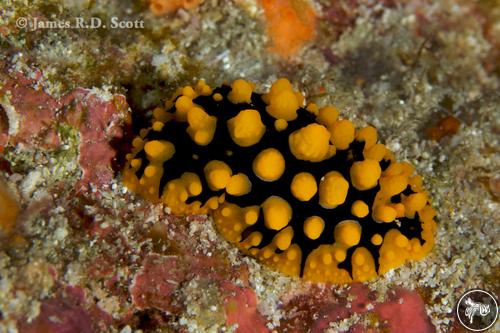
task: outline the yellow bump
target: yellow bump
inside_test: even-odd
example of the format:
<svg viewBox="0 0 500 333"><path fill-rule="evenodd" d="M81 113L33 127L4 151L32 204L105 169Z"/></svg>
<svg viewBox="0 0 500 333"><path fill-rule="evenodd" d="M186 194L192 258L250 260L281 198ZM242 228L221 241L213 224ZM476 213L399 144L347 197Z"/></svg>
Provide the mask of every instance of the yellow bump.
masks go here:
<svg viewBox="0 0 500 333"><path fill-rule="evenodd" d="M245 207L244 217L245 223L248 225L252 225L256 223L258 219L259 215L259 207L257 206L251 206L246 208Z"/></svg>
<svg viewBox="0 0 500 333"><path fill-rule="evenodd" d="M334 237L336 242L343 245L347 247L351 247L357 245L361 239L361 235L362 229L358 222L353 220L344 220L338 224L335 228L334 233Z"/></svg>
<svg viewBox="0 0 500 333"><path fill-rule="evenodd" d="M185 185L188 191L191 196L195 196L199 195L202 191L202 186L201 181L198 175L194 173L188 172L186 172L181 175L181 179Z"/></svg>
<svg viewBox="0 0 500 333"><path fill-rule="evenodd" d="M329 154L331 152L329 143L330 135L329 131L323 125L317 124L311 124L293 132L289 137L289 146L292 153L297 159L314 162L318 162L330 157Z"/></svg>
<svg viewBox="0 0 500 333"><path fill-rule="evenodd" d="M187 114L190 109L193 108L194 104L193 105L192 99L186 96L180 96L176 101L175 103L176 111L175 113L177 121L186 121L187 119Z"/></svg>
<svg viewBox="0 0 500 333"><path fill-rule="evenodd" d="M275 230L279 230L286 226L289 222L292 216L292 209L288 202L280 197L276 196L272 196L266 199L262 205L265 226L269 229Z"/></svg>
<svg viewBox="0 0 500 333"><path fill-rule="evenodd" d="M408 238L402 234L401 234L397 236L395 240L395 244L399 247L403 248L407 246L409 242Z"/></svg>
<svg viewBox="0 0 500 333"><path fill-rule="evenodd" d="M163 140L153 140L148 142L144 146L144 150L146 153L148 159L153 162L162 162L166 161L172 157L175 153L175 146L171 142Z"/></svg>
<svg viewBox="0 0 500 333"><path fill-rule="evenodd" d="M379 164L377 161L369 159L364 159L366 160L354 162L350 170L350 174L352 185L357 189L362 191L370 189L376 186L381 175L381 169Z"/></svg>
<svg viewBox="0 0 500 333"><path fill-rule="evenodd" d="M353 280L356 281L363 282L374 279L377 275L375 268L375 262L370 252L364 247L358 247L353 253L351 263L352 261L352 272Z"/></svg>
<svg viewBox="0 0 500 333"><path fill-rule="evenodd" d="M159 172L159 171L158 167L151 165L150 165L146 167L144 171L144 175L149 178L153 177L153 176Z"/></svg>
<svg viewBox="0 0 500 333"><path fill-rule="evenodd" d="M165 122L169 120L171 116L168 112L167 112L162 108L158 107L153 110L153 115L154 119L161 122Z"/></svg>
<svg viewBox="0 0 500 333"><path fill-rule="evenodd" d="M372 216L376 221L389 223L394 221L395 220L397 215L397 211L393 208L389 206L385 205L379 205L374 208Z"/></svg>
<svg viewBox="0 0 500 333"><path fill-rule="evenodd" d="M183 95L192 99L196 97L196 94L194 90L191 86L184 86L182 90L182 95Z"/></svg>
<svg viewBox="0 0 500 333"><path fill-rule="evenodd" d="M396 203L394 204L390 204L391 207L395 209L397 214L397 218L400 218L405 216L405 208L403 204L401 203Z"/></svg>
<svg viewBox="0 0 500 333"><path fill-rule="evenodd" d="M155 121L152 126L153 130L156 131L161 131L163 129L164 125L164 123L160 121Z"/></svg>
<svg viewBox="0 0 500 333"><path fill-rule="evenodd" d="M347 254L344 248L340 246L335 246L334 244L334 248L333 251L335 260L339 262L343 262L346 259L347 255Z"/></svg>
<svg viewBox="0 0 500 333"><path fill-rule="evenodd" d="M360 266L364 264L365 260L364 256L360 253L355 253L357 254L353 255L353 260L356 265Z"/></svg>
<svg viewBox="0 0 500 333"><path fill-rule="evenodd" d="M205 177L210 189L215 190L219 190L224 189L227 185L231 178L232 172L231 168L225 163L217 160L213 160L208 163L207 164L204 169Z"/></svg>
<svg viewBox="0 0 500 333"><path fill-rule="evenodd" d="M206 96L208 96L212 94L212 90L210 86L203 80L199 80L196 85L195 88L197 92L201 95Z"/></svg>
<svg viewBox="0 0 500 333"><path fill-rule="evenodd" d="M319 113L319 107L314 103L310 103L306 106L306 110L313 114L317 116Z"/></svg>
<svg viewBox="0 0 500 333"><path fill-rule="evenodd" d="M331 254L329 253L324 253L322 256L322 260L323 264L328 265L329 265L333 262L333 258Z"/></svg>
<svg viewBox="0 0 500 333"><path fill-rule="evenodd" d="M139 168L141 164L141 159L137 158L135 159L133 159L130 163L131 167L135 169Z"/></svg>
<svg viewBox="0 0 500 333"><path fill-rule="evenodd" d="M262 122L260 114L258 111L251 109L241 111L234 117L228 120L227 123L229 133L233 141L240 146L247 147L255 144L260 141L266 130L266 128Z"/></svg>
<svg viewBox="0 0 500 333"><path fill-rule="evenodd" d="M277 150L273 148L269 148L262 151L258 154L254 160L253 165L253 170L257 177L265 181L274 181L280 178L283 173L285 169L285 161L281 153Z"/></svg>
<svg viewBox="0 0 500 333"><path fill-rule="evenodd" d="M296 246L294 248L293 246L288 249L286 253L287 258L289 261L293 261L299 257L300 253L300 249L296 247L298 245L294 245Z"/></svg>
<svg viewBox="0 0 500 333"><path fill-rule="evenodd" d="M317 122L327 127L328 127L332 126L337 119L339 115L338 109L332 106L328 106L320 109L317 118L316 117Z"/></svg>
<svg viewBox="0 0 500 333"><path fill-rule="evenodd" d="M374 145L376 144L378 138L376 129L372 126L368 126L358 130L356 137L357 140L363 142L364 140L365 144L364 149L368 149Z"/></svg>
<svg viewBox="0 0 500 333"><path fill-rule="evenodd" d="M402 202L409 214L413 215L414 213L415 212L420 210L425 207L425 206L427 202L427 197L425 193L413 193L407 197L403 197Z"/></svg>
<svg viewBox="0 0 500 333"><path fill-rule="evenodd" d="M367 204L363 201L362 200L358 200L354 202L351 207L351 213L355 216L359 218L363 218L366 217L369 213L369 208Z"/></svg>
<svg viewBox="0 0 500 333"><path fill-rule="evenodd" d="M232 176L228 183L226 187L226 192L231 195L235 196L239 196L244 195L249 193L251 189L251 183L247 176L243 173L239 173L233 176Z"/></svg>
<svg viewBox="0 0 500 333"><path fill-rule="evenodd" d="M208 199L206 203L209 208L213 210L216 210L219 206L218 198L217 197L213 197L209 199Z"/></svg>
<svg viewBox="0 0 500 333"><path fill-rule="evenodd" d="M380 161L386 156L387 152L387 148L382 144L378 143L369 148L365 148L364 153L364 157L367 159L372 159L378 161Z"/></svg>
<svg viewBox="0 0 500 333"><path fill-rule="evenodd" d="M379 234L374 234L371 238L372 245L373 244L377 246L382 244L383 240L382 236Z"/></svg>
<svg viewBox="0 0 500 333"><path fill-rule="evenodd" d="M241 79L239 79L234 81L231 85L232 89L228 96L229 101L235 104L240 103L251 103L251 97L253 88L251 83Z"/></svg>
<svg viewBox="0 0 500 333"><path fill-rule="evenodd" d="M282 230L274 237L273 241L277 247L279 249L283 251L289 248L294 234L293 228L290 226Z"/></svg>
<svg viewBox="0 0 500 333"><path fill-rule="evenodd" d="M275 128L278 132L282 131L286 129L288 125L288 122L284 119L276 119L274 123Z"/></svg>
<svg viewBox="0 0 500 333"><path fill-rule="evenodd" d="M355 135L355 128L353 124L348 120L337 120L329 127L331 135L330 140L335 147L339 150L344 150L348 148L350 144L354 141Z"/></svg>
<svg viewBox="0 0 500 333"><path fill-rule="evenodd" d="M258 246L261 242L263 237L261 233L259 232L252 232L249 236L249 241L252 247L253 246Z"/></svg>
<svg viewBox="0 0 500 333"><path fill-rule="evenodd" d="M303 101L302 94L294 92L290 82L286 79L279 79L272 85L269 93L264 95L263 99L268 105L266 109L269 114L277 119L284 119L288 122L297 118L297 111Z"/></svg>
<svg viewBox="0 0 500 333"><path fill-rule="evenodd" d="M223 96L219 93L215 93L213 96L213 99L218 102L222 101L223 100Z"/></svg>
<svg viewBox="0 0 500 333"><path fill-rule="evenodd" d="M288 121L295 120L297 117L297 111L300 105L298 99L293 91L283 91L275 96L270 100L270 104L265 110L272 116L277 119L284 119Z"/></svg>
<svg viewBox="0 0 500 333"><path fill-rule="evenodd" d="M139 149L143 147L144 143L143 139L139 137L137 137L132 140L132 146L137 149Z"/></svg>
<svg viewBox="0 0 500 333"><path fill-rule="evenodd" d="M319 202L321 206L328 209L337 207L339 205L344 203L348 192L349 184L338 171L331 171L324 176L320 182L319 189Z"/></svg>
<svg viewBox="0 0 500 333"><path fill-rule="evenodd" d="M379 183L380 185L381 191L385 196L390 197L399 193L403 192L406 188L408 184L406 175L401 174L401 175L390 176L386 176L381 178Z"/></svg>
<svg viewBox="0 0 500 333"><path fill-rule="evenodd" d="M313 240L318 239L323 231L324 229L325 222L324 221L321 217L317 216L311 216L306 219L303 226L304 234L309 238Z"/></svg>
<svg viewBox="0 0 500 333"><path fill-rule="evenodd" d="M204 110L198 107L194 107L188 110L187 119L189 126L186 130L189 135L193 141L199 145L204 146L208 145L212 141L216 128L217 117L212 116L208 115Z"/></svg>
<svg viewBox="0 0 500 333"><path fill-rule="evenodd" d="M291 191L295 198L301 201L308 201L316 194L317 190L317 184L315 179L313 175L307 172L301 172L294 176L292 180L291 187Z"/></svg>

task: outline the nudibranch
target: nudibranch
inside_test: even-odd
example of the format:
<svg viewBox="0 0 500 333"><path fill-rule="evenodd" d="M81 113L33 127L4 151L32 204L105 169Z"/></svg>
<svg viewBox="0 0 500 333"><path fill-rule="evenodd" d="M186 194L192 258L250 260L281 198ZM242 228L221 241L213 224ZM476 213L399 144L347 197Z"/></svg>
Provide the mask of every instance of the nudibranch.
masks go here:
<svg viewBox="0 0 500 333"><path fill-rule="evenodd" d="M419 260L430 252L434 244L435 214L423 185L422 177L416 174L413 166L406 162L398 162L388 148L378 141L377 131L372 125L357 129L351 121L340 118L338 110L334 106L319 107L313 103L306 104L304 95L295 90L287 79L280 79L273 83L268 93L260 94L254 91L255 84L239 79L230 84L213 89L203 81L181 88L163 107L154 109L150 127L142 129L132 143L132 152L127 155L127 164L123 172L123 182L130 190L151 201L164 203L175 214L211 214L219 233L245 253L258 259L262 263L289 276L300 276L309 281L340 283L370 280L411 260Z"/></svg>

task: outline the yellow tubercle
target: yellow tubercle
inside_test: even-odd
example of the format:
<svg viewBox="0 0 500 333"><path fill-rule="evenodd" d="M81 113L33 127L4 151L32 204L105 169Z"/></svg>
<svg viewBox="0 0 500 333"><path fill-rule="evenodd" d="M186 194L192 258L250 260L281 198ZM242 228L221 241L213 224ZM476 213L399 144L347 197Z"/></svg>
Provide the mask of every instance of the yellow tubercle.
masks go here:
<svg viewBox="0 0 500 333"><path fill-rule="evenodd" d="M288 122L284 119L277 119L274 123L275 129L279 132L285 130L288 126Z"/></svg>
<svg viewBox="0 0 500 333"><path fill-rule="evenodd" d="M303 228L304 230L304 234L310 239L314 240L319 238L322 233L324 229L325 223L323 219L321 217L317 216L312 216L307 218L304 222Z"/></svg>
<svg viewBox="0 0 500 333"><path fill-rule="evenodd" d="M384 196L389 197L396 195L404 191L408 184L408 177L405 175L396 175L394 176L385 176L381 178L379 182L380 186L380 191Z"/></svg>
<svg viewBox="0 0 500 333"><path fill-rule="evenodd" d="M293 228L290 226L288 226L276 234L276 235L273 240L274 243L279 250L283 251L289 248L294 234Z"/></svg>
<svg viewBox="0 0 500 333"><path fill-rule="evenodd" d="M357 247L352 256L351 264L353 280L356 281L363 282L371 280L377 277L377 272L375 268L375 262L373 257L371 253L364 247Z"/></svg>
<svg viewBox="0 0 500 333"><path fill-rule="evenodd" d="M384 274L388 271L395 268L400 266L406 262L411 257L411 252L416 250L420 252L420 248L417 246L409 251L406 247L408 240L402 241L402 237L407 238L401 234L399 230L395 229L390 229L385 235L382 245L379 250L380 257L379 258L379 275Z"/></svg>
<svg viewBox="0 0 500 333"><path fill-rule="evenodd" d="M256 176L265 181L275 181L280 178L285 170L285 161L282 154L277 150L273 148L269 148L262 151L258 154L254 160L253 165L253 170Z"/></svg>
<svg viewBox="0 0 500 333"><path fill-rule="evenodd" d="M268 229L276 230L280 230L288 224L291 219L292 215L292 209L288 202L280 197L276 196L272 196L266 199L262 205L264 221L265 225Z"/></svg>
<svg viewBox="0 0 500 333"><path fill-rule="evenodd" d="M228 100L235 104L240 103L251 103L251 97L253 89L253 84L247 81L240 79L233 81L231 87L232 89L228 95Z"/></svg>
<svg viewBox="0 0 500 333"><path fill-rule="evenodd" d="M186 122L187 118L188 111L194 107L194 102L193 104L192 99L187 96L181 96L176 100L175 104L176 110L175 112L176 120L182 122Z"/></svg>
<svg viewBox="0 0 500 333"><path fill-rule="evenodd" d="M195 87L196 93L202 96L207 96L211 95L213 91L211 87L203 80L199 80L196 85Z"/></svg>
<svg viewBox="0 0 500 333"><path fill-rule="evenodd" d="M427 196L426 194L421 192L422 193L415 193L411 194L408 196L403 196L402 201L403 206L404 204L406 217L411 218L415 217L415 213L424 208L427 202Z"/></svg>
<svg viewBox="0 0 500 333"><path fill-rule="evenodd" d="M223 96L219 93L217 93L213 95L213 99L217 102L219 102L223 100Z"/></svg>
<svg viewBox="0 0 500 333"><path fill-rule="evenodd" d="M376 129L372 126L367 126L358 130L357 134L356 135L356 139L361 142L365 142L364 150L365 149L366 150L370 148L375 145L378 139L378 135Z"/></svg>
<svg viewBox="0 0 500 333"><path fill-rule="evenodd" d="M203 188L202 187L201 181L198 175L194 173L188 172L186 172L181 175L181 179L185 186L190 196L196 196L200 194L201 194Z"/></svg>
<svg viewBox="0 0 500 333"><path fill-rule="evenodd" d="M386 156L387 152L387 148L383 144L377 143L369 148L365 148L364 151L364 155L365 159L371 159L377 161L381 161Z"/></svg>
<svg viewBox="0 0 500 333"><path fill-rule="evenodd" d="M246 226L244 220L243 213L244 215L244 210L235 204L224 202L213 210L213 218L218 230L224 238L233 243L237 243L242 241L242 232ZM260 242L258 234L254 234L253 238L248 237L243 242L238 244L243 248L260 245ZM253 245L253 243L257 243L257 245Z"/></svg>
<svg viewBox="0 0 500 333"><path fill-rule="evenodd" d="M193 99L197 96L195 90L190 86L187 86L183 87L181 92L182 94L183 95L191 99Z"/></svg>
<svg viewBox="0 0 500 333"><path fill-rule="evenodd" d="M246 224L250 226L250 225L254 225L258 220L260 207L258 206L250 206L243 209L243 218Z"/></svg>
<svg viewBox="0 0 500 333"><path fill-rule="evenodd" d="M175 153L175 146L171 142L164 140L153 140L145 143L144 146L144 150L149 161L157 163L162 163L170 159Z"/></svg>
<svg viewBox="0 0 500 333"><path fill-rule="evenodd" d="M388 223L392 222L396 219L397 215L397 211L392 207L387 205L378 205L373 208L373 211L372 216L375 221L380 222L384 222Z"/></svg>
<svg viewBox="0 0 500 333"><path fill-rule="evenodd" d="M251 183L249 179L246 175L242 173L238 173L238 174L232 176L229 181L226 187L226 192L231 195L236 196L241 196L247 194L251 191Z"/></svg>
<svg viewBox="0 0 500 333"><path fill-rule="evenodd" d="M349 184L339 172L334 171L329 172L321 179L319 187L319 202L322 207L330 209L330 208L334 208L344 203L346 199L349 187Z"/></svg>
<svg viewBox="0 0 500 333"><path fill-rule="evenodd" d="M289 139L289 146L292 153L297 159L315 162L320 162L332 156L335 152L329 144L330 134L325 126L318 124L310 124L290 134Z"/></svg>
<svg viewBox="0 0 500 333"><path fill-rule="evenodd" d="M316 117L317 122L327 127L329 127L333 125L338 118L339 114L339 111L333 106L329 106L319 109L319 110L317 118Z"/></svg>
<svg viewBox="0 0 500 333"><path fill-rule="evenodd" d="M350 283L352 280L347 270L338 268L339 263L335 258L335 249L333 245L328 245L321 245L310 253L306 260L304 267L303 277L308 280L318 282L322 282L340 284Z"/></svg>
<svg viewBox="0 0 500 333"><path fill-rule="evenodd" d="M338 120L333 122L329 127L331 135L330 140L335 147L339 150L344 150L348 148L350 144L354 141L355 135L355 128L352 122L348 120Z"/></svg>
<svg viewBox="0 0 500 333"><path fill-rule="evenodd" d="M311 113L317 116L318 116L319 112L319 107L314 103L308 103L306 107L306 110Z"/></svg>
<svg viewBox="0 0 500 333"><path fill-rule="evenodd" d="M262 122L260 114L257 110L249 109L247 110L239 111L238 115L232 118L227 121L227 126L231 137L234 142L240 146L244 147L248 147L255 144L260 141L266 130L266 128Z"/></svg>
<svg viewBox="0 0 500 333"><path fill-rule="evenodd" d="M264 95L262 99L268 104L266 111L272 116L277 119L283 119L287 121L293 120L297 118L297 111L303 102L303 98L300 93L293 91L293 88L287 79L279 79L273 84L269 93Z"/></svg>
<svg viewBox="0 0 500 333"><path fill-rule="evenodd" d="M204 169L205 178L211 190L220 190L225 188L229 182L232 175L232 170L226 163L216 160L208 162Z"/></svg>
<svg viewBox="0 0 500 333"><path fill-rule="evenodd" d="M379 234L374 234L371 238L371 240L372 244L378 246L382 244L383 240L382 236Z"/></svg>
<svg viewBox="0 0 500 333"><path fill-rule="evenodd" d="M361 235L362 229L360 225L357 221L351 220L345 220L336 225L334 232L335 242L347 247L351 247L357 245L361 239Z"/></svg>
<svg viewBox="0 0 500 333"><path fill-rule="evenodd" d="M357 189L361 191L367 190L377 186L378 181L381 175L381 168L378 162L374 160L368 159L364 159L366 160L354 162L350 170L351 184Z"/></svg>
<svg viewBox="0 0 500 333"><path fill-rule="evenodd" d="M189 126L186 130L189 135L193 141L199 145L204 146L208 145L212 140L216 129L217 117L208 115L204 110L198 107L193 107L188 111L187 115L187 119Z"/></svg>
<svg viewBox="0 0 500 333"><path fill-rule="evenodd" d="M301 201L308 201L316 194L317 190L317 184L315 179L313 175L307 172L301 172L294 176L292 180L291 187L291 191L295 198Z"/></svg>
<svg viewBox="0 0 500 333"><path fill-rule="evenodd" d="M361 200L357 200L352 204L351 208L351 212L355 217L362 218L366 217L369 213L369 208L367 204L363 201Z"/></svg>

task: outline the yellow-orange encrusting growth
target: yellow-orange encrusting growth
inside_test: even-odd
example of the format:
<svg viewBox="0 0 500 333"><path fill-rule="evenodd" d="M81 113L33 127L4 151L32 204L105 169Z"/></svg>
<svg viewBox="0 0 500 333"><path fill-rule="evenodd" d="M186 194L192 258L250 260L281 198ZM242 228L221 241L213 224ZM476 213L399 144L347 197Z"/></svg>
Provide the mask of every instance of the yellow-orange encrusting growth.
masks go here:
<svg viewBox="0 0 500 333"><path fill-rule="evenodd" d="M213 89L203 81L180 88L165 108L155 108L150 128L142 129L132 142L133 150L127 157L128 162L123 172L123 181L128 188L149 200L169 206L174 214L212 214L217 229L224 238L264 264L287 275L300 276L307 280L335 283L370 280L411 260L422 259L434 247L435 215L422 179L408 162L398 162L385 144L379 143L376 129L372 125L356 129L352 122L341 117L338 109L332 106L321 107L313 103L306 104L303 95L295 90L288 80L280 79L273 83L269 92L261 95L255 92L255 84L240 79L227 86ZM2 201L0 191L0 215Z"/></svg>
<svg viewBox="0 0 500 333"><path fill-rule="evenodd" d="M181 8L188 9L192 9L203 3L204 0L149 0L149 8L153 14L159 16L171 13Z"/></svg>

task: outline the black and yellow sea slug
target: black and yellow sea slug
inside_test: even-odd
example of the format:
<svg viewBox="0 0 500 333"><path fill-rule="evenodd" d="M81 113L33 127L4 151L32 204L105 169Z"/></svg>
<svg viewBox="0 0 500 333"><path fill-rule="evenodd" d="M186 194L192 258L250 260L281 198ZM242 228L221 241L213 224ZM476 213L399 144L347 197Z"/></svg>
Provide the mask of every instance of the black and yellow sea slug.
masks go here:
<svg viewBox="0 0 500 333"><path fill-rule="evenodd" d="M133 141L133 151L127 155L128 162L123 174L125 186L147 199L167 205L176 214L212 214L216 227L223 237L263 263L287 275L301 276L306 280L339 283L370 280L410 260L422 259L434 246L435 212L422 185L422 179L410 164L397 161L385 145L378 143L377 130L370 125L357 130L351 121L339 118L338 110L331 106L319 108L312 102L306 106L304 96L294 89L287 79L278 79L267 94L257 94L252 83L240 79L214 90L204 82L182 88L165 107L154 109L151 127L143 129Z"/></svg>

